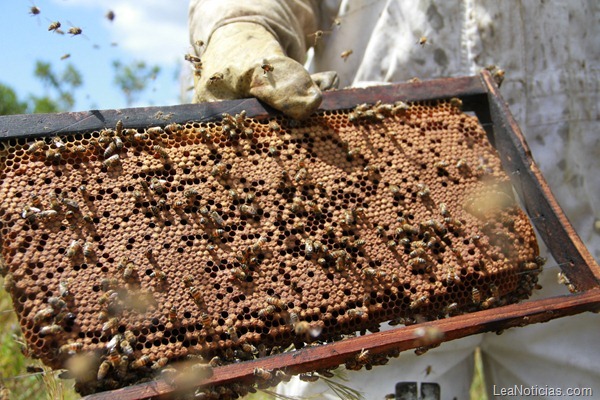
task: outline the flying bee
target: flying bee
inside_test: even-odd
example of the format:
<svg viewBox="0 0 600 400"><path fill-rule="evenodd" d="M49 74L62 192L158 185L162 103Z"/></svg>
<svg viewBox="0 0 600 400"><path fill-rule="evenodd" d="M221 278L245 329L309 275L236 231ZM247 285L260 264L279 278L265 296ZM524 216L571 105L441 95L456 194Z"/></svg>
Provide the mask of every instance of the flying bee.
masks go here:
<svg viewBox="0 0 600 400"><path fill-rule="evenodd" d="M340 55L340 56L344 61L344 63L353 52L353 50L351 49L350 49L343 51Z"/></svg>
<svg viewBox="0 0 600 400"><path fill-rule="evenodd" d="M268 73L273 71L274 70L274 66L270 64L265 60L264 60L262 65L261 66L262 70L263 68L263 75L265 75Z"/></svg>
<svg viewBox="0 0 600 400"><path fill-rule="evenodd" d="M151 358L147 355L143 355L138 359L131 363L130 368L133 369L138 369L142 368L146 366L151 362Z"/></svg>
<svg viewBox="0 0 600 400"><path fill-rule="evenodd" d="M270 296L266 298L266 300L267 304L272 305L279 308L283 310L287 310L287 305L284 301L280 299L275 297Z"/></svg>
<svg viewBox="0 0 600 400"><path fill-rule="evenodd" d="M261 379L266 381L271 379L272 378L272 374L269 372L261 368L255 368L253 372L255 376L256 376Z"/></svg>
<svg viewBox="0 0 600 400"><path fill-rule="evenodd" d="M109 168L115 167L119 164L120 160L120 158L118 154L114 154L105 160L103 162L104 167Z"/></svg>
<svg viewBox="0 0 600 400"><path fill-rule="evenodd" d="M184 55L184 59L189 62L192 63L200 63L201 61L200 57L196 56L197 55L189 54L189 53Z"/></svg>
<svg viewBox="0 0 600 400"><path fill-rule="evenodd" d="M427 302L428 298L428 297L424 295L420 297L411 302L409 307L410 307L411 310L413 310L422 306Z"/></svg>
<svg viewBox="0 0 600 400"><path fill-rule="evenodd" d="M55 21L50 24L48 28L48 31L52 31L57 32L57 30L61 27L61 23L57 21Z"/></svg>
<svg viewBox="0 0 600 400"><path fill-rule="evenodd" d="M45 326L41 328L40 327L39 334L43 336L48 335L54 335L59 333L63 331L62 327L59 325L54 324L52 325Z"/></svg>
<svg viewBox="0 0 600 400"><path fill-rule="evenodd" d="M52 307L47 307L45 308L40 310L35 314L33 319L34 323L38 323L42 321L50 318L54 316L55 314L55 309Z"/></svg>
<svg viewBox="0 0 600 400"><path fill-rule="evenodd" d="M67 32L73 36L79 35L82 34L82 29L78 27L71 27Z"/></svg>
<svg viewBox="0 0 600 400"><path fill-rule="evenodd" d="M481 293L478 288L474 287L472 289L472 301L474 304L478 304L481 303Z"/></svg>
<svg viewBox="0 0 600 400"><path fill-rule="evenodd" d="M421 47L424 47L428 42L428 40L426 36L421 36L417 42Z"/></svg>
<svg viewBox="0 0 600 400"><path fill-rule="evenodd" d="M72 241L67 249L66 254L67 258L71 259L75 257L78 252L82 250L82 246L79 240L72 240Z"/></svg>
<svg viewBox="0 0 600 400"><path fill-rule="evenodd" d="M318 30L313 33L307 36L314 36L314 40L313 47L315 47L320 39L322 38L325 33L329 33L329 31Z"/></svg>
<svg viewBox="0 0 600 400"><path fill-rule="evenodd" d="M224 79L224 77L223 73L218 72L216 73L215 73L210 77L208 81L208 85L211 85Z"/></svg>
<svg viewBox="0 0 600 400"><path fill-rule="evenodd" d="M258 311L258 315L261 319L262 318L272 315L276 310L276 307L273 305L268 305L268 306Z"/></svg>

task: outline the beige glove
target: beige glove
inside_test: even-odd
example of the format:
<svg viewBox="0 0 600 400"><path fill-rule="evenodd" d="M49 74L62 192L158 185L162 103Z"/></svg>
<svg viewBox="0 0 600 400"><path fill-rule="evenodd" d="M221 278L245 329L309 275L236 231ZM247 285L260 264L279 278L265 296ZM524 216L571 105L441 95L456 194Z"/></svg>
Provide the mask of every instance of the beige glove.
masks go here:
<svg viewBox="0 0 600 400"><path fill-rule="evenodd" d="M300 63L286 56L284 50L274 35L261 25L253 22L234 22L219 27L212 34L202 57L202 69L195 79L195 102L211 101L251 97L256 97L271 106L296 119L305 118L315 111L320 104L322 99L320 87L327 88L334 86L337 82L337 76L333 73L320 74L316 83Z"/></svg>

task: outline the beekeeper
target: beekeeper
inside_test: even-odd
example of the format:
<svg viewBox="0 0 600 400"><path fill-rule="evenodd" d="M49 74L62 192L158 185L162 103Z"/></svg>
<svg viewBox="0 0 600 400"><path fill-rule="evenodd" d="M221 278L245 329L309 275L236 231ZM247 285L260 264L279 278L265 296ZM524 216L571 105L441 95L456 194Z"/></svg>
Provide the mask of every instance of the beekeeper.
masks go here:
<svg viewBox="0 0 600 400"><path fill-rule="evenodd" d="M533 0L529 1L455 0L345 0L341 1L277 0L191 0L189 16L191 39L202 58L202 70L195 83L195 102L256 97L293 118L302 118L311 114L320 104L322 91L339 83L340 87L367 85L406 81L414 77L425 79L474 75L490 64L500 65L507 73L501 90L526 137L536 160L564 211L594 257L600 260L600 138L598 121L600 112L600 3L595 0ZM473 350L481 346L487 387L490 398L497 398L502 388L533 387L543 397L552 397L547 389L592 388L594 395L600 394L600 347L597 343L600 320L595 314L582 314L508 331L502 335L486 334L449 342L419 357L407 353L372 371L347 372L348 381L343 383L364 393L366 399L381 399L394 391L397 382L434 382L440 385L442 399L467 399L473 372ZM277 390L285 394L337 398L326 384L293 381ZM557 264L550 259L540 279L544 289L533 298L567 293L566 289L556 282ZM315 55L307 69L323 73L311 77L303 65L312 46Z"/></svg>

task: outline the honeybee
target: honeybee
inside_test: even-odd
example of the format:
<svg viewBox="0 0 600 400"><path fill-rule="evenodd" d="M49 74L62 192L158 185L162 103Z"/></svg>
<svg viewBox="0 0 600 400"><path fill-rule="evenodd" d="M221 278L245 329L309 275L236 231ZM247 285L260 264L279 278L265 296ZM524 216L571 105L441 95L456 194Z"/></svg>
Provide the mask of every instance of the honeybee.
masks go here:
<svg viewBox="0 0 600 400"><path fill-rule="evenodd" d="M60 297L64 299L69 298L71 297L71 293L69 289L69 282L67 281L60 281L58 288Z"/></svg>
<svg viewBox="0 0 600 400"><path fill-rule="evenodd" d="M133 134L133 139L136 141L144 141L148 139L149 138L148 133L139 133L137 132ZM149 131L155 128L149 128L148 131Z"/></svg>
<svg viewBox="0 0 600 400"><path fill-rule="evenodd" d="M43 336L48 335L52 335L57 334L63 331L62 327L59 325L54 324L52 325L44 326L39 330L39 334Z"/></svg>
<svg viewBox="0 0 600 400"><path fill-rule="evenodd" d="M377 271L373 268L369 267L367 268L363 268L361 272L363 276L367 277L368 278L374 278L376 274Z"/></svg>
<svg viewBox="0 0 600 400"><path fill-rule="evenodd" d="M159 155L160 157L164 159L168 159L169 157L168 153L166 151L163 147L159 145L154 145L156 146L153 146L154 151L156 151Z"/></svg>
<svg viewBox="0 0 600 400"><path fill-rule="evenodd" d="M271 72L274 70L274 66L270 64L265 60L264 60L262 65L261 66L262 70L263 68L263 75L265 75L269 72Z"/></svg>
<svg viewBox="0 0 600 400"><path fill-rule="evenodd" d="M417 186L416 186L418 190L417 195L422 198L427 197L430 195L430 190L428 186L424 184L417 184Z"/></svg>
<svg viewBox="0 0 600 400"><path fill-rule="evenodd" d="M353 53L353 51L352 49L349 49L344 51L340 54L340 56L345 62L347 60L349 56Z"/></svg>
<svg viewBox="0 0 600 400"><path fill-rule="evenodd" d="M93 244L88 242L85 242L82 247L84 257L89 258L94 252Z"/></svg>
<svg viewBox="0 0 600 400"><path fill-rule="evenodd" d="M409 307L410 307L411 310L413 310L420 307L426 303L428 299L428 297L424 295L420 297L411 302Z"/></svg>
<svg viewBox="0 0 600 400"><path fill-rule="evenodd" d="M146 366L147 365L151 362L151 358L147 355L143 355L138 359L132 362L130 366L131 369L139 369Z"/></svg>
<svg viewBox="0 0 600 400"><path fill-rule="evenodd" d="M275 297L270 296L266 298L266 300L267 304L272 305L279 308L283 310L287 310L287 305L284 301L280 299Z"/></svg>
<svg viewBox="0 0 600 400"><path fill-rule="evenodd" d="M45 142L42 140L38 140L30 144L26 151L27 153L32 154L33 154L39 150L40 150L45 146Z"/></svg>
<svg viewBox="0 0 600 400"><path fill-rule="evenodd" d="M71 27L67 32L73 36L79 35L82 34L82 29L78 27Z"/></svg>
<svg viewBox="0 0 600 400"><path fill-rule="evenodd" d="M310 382L316 382L319 378L319 376L315 374L311 373L302 373L298 375L298 377L301 381Z"/></svg>
<svg viewBox="0 0 600 400"><path fill-rule="evenodd" d="M414 258L420 257L426 254L426 252L422 247L418 247L409 253L409 257Z"/></svg>
<svg viewBox="0 0 600 400"><path fill-rule="evenodd" d="M388 248L392 249L396 247L397 247L398 243L397 242L393 240L389 240L386 244Z"/></svg>
<svg viewBox="0 0 600 400"><path fill-rule="evenodd" d="M66 257L71 259L75 257L76 256L78 252L82 250L82 246L79 240L72 240L66 251Z"/></svg>
<svg viewBox="0 0 600 400"><path fill-rule="evenodd" d="M102 380L107 376L109 371L111 367L111 363L107 360L104 360L100 365L97 374L97 380Z"/></svg>
<svg viewBox="0 0 600 400"><path fill-rule="evenodd" d="M306 168L302 167L303 168L300 168L294 177L294 181L298 183L306 179L308 172Z"/></svg>
<svg viewBox="0 0 600 400"><path fill-rule="evenodd" d="M456 168L460 170L466 170L468 167L468 162L464 159L459 159L456 164Z"/></svg>
<svg viewBox="0 0 600 400"><path fill-rule="evenodd" d="M83 348L83 343L79 342L71 342L73 343L68 343L64 345L62 345L59 349L59 353L61 354L65 354L72 355L82 350Z"/></svg>
<svg viewBox="0 0 600 400"><path fill-rule="evenodd" d="M56 297L49 297L47 301L50 306L55 310L59 310L63 309L67 305L65 301L60 298Z"/></svg>
<svg viewBox="0 0 600 400"><path fill-rule="evenodd" d="M261 319L262 318L272 315L276 310L276 307L273 305L268 305L268 306L258 311L258 315Z"/></svg>
<svg viewBox="0 0 600 400"><path fill-rule="evenodd" d="M479 304L481 301L481 293L478 288L474 287L472 289L472 302L475 304Z"/></svg>
<svg viewBox="0 0 600 400"><path fill-rule="evenodd" d="M166 273L162 271L158 270L154 270L149 276L154 279L156 279L160 282L162 282L166 281L167 277Z"/></svg>
<svg viewBox="0 0 600 400"><path fill-rule="evenodd" d="M462 109L463 103L461 99L454 97L450 99L450 105L458 109Z"/></svg>
<svg viewBox="0 0 600 400"><path fill-rule="evenodd" d="M57 21L55 21L50 24L48 28L48 31L53 31L57 32L57 30L61 27L61 23Z"/></svg>
<svg viewBox="0 0 600 400"><path fill-rule="evenodd" d="M244 204L240 206L240 213L243 214L251 216L255 216L257 215L257 211L253 206Z"/></svg>
<svg viewBox="0 0 600 400"><path fill-rule="evenodd" d="M115 167L119 164L120 160L120 158L118 154L115 154L103 161L103 165L107 168L110 168Z"/></svg>
<svg viewBox="0 0 600 400"><path fill-rule="evenodd" d="M371 356L370 358L369 350L362 349L360 353L356 355L356 361L360 364L364 365L369 363Z"/></svg>
<svg viewBox="0 0 600 400"><path fill-rule="evenodd" d="M117 317L113 317L103 324L102 329L102 331L103 333L108 332L112 332L118 325L118 319Z"/></svg>
<svg viewBox="0 0 600 400"><path fill-rule="evenodd" d="M201 59L197 56L189 53L184 55L184 59L189 62L192 63L201 63Z"/></svg>
<svg viewBox="0 0 600 400"><path fill-rule="evenodd" d="M152 364L151 369L156 370L160 369L167 365L167 364L169 360L167 357L162 357L160 358Z"/></svg>
<svg viewBox="0 0 600 400"><path fill-rule="evenodd" d="M34 315L33 322L38 323L42 321L50 318L54 316L55 314L55 309L52 307L47 307L45 308L40 310Z"/></svg>
<svg viewBox="0 0 600 400"><path fill-rule="evenodd" d="M51 219L57 216L58 215L57 211L53 210L45 210L35 214L35 215L37 219L42 220L46 220Z"/></svg>
<svg viewBox="0 0 600 400"><path fill-rule="evenodd" d="M210 77L208 81L208 84L211 85L215 83L224 79L224 77L223 73L217 72Z"/></svg>
<svg viewBox="0 0 600 400"><path fill-rule="evenodd" d="M197 305L203 304L203 300L202 293L200 289L196 287L189 287L189 292L194 301Z"/></svg>
<svg viewBox="0 0 600 400"><path fill-rule="evenodd" d="M129 341L130 340L124 339L119 342L119 346L121 350L124 354L130 355L133 354L133 349Z"/></svg>
<svg viewBox="0 0 600 400"><path fill-rule="evenodd" d="M496 297L492 296L490 297L489 297L481 303L481 308L485 310L491 307L498 302L498 299Z"/></svg>
<svg viewBox="0 0 600 400"><path fill-rule="evenodd" d="M272 378L272 374L269 372L261 368L255 368L253 374L263 380L269 380Z"/></svg>
<svg viewBox="0 0 600 400"><path fill-rule="evenodd" d="M110 157L114 154L117 149L117 147L114 141L112 142L110 142L108 146L106 148L103 155L104 155L105 160L106 159Z"/></svg>
<svg viewBox="0 0 600 400"><path fill-rule="evenodd" d="M448 273L446 277L446 282L448 286L452 285L453 284L459 284L461 281L460 275L458 274L454 268L450 267L448 270Z"/></svg>

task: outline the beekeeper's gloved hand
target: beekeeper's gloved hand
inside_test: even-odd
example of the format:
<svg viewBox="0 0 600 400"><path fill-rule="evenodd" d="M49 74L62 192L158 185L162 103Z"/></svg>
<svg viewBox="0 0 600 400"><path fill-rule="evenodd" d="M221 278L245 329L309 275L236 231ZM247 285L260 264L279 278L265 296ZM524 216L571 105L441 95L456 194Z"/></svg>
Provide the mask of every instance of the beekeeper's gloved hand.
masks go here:
<svg viewBox="0 0 600 400"><path fill-rule="evenodd" d="M248 0L241 2L226 0L192 0L190 4L190 27L192 41L208 38L205 51L201 54L202 70L195 78L195 102L255 97L294 118L300 119L308 116L317 109L321 102L321 91L337 85L337 76L333 73L319 74L314 80L299 61L303 61L306 53L306 32L316 28L312 2L283 2L267 0Z"/></svg>

